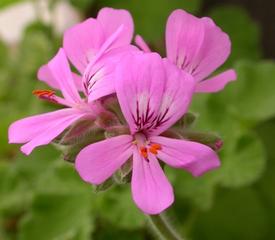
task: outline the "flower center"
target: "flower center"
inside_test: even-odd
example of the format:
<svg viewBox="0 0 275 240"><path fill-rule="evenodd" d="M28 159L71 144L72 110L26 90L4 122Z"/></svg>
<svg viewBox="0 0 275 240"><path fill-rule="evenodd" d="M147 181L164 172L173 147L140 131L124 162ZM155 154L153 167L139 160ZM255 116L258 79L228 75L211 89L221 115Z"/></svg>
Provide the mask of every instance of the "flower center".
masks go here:
<svg viewBox="0 0 275 240"><path fill-rule="evenodd" d="M147 161L149 161L148 158L148 156L149 152L155 155L157 155L159 150L163 149L162 148L160 144L149 142L151 141L147 139L144 134L138 133L133 137L135 137L135 141L133 141L133 145L134 143L137 147L141 156Z"/></svg>

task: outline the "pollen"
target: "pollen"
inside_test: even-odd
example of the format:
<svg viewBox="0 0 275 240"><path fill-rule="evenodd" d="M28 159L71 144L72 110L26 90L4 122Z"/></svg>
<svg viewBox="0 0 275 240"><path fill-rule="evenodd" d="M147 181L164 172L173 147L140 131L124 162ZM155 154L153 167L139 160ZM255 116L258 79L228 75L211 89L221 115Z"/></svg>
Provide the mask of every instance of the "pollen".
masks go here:
<svg viewBox="0 0 275 240"><path fill-rule="evenodd" d="M158 150L161 150L161 145L157 144L151 144L149 150L149 151L155 155L159 154L158 153Z"/></svg>
<svg viewBox="0 0 275 240"><path fill-rule="evenodd" d="M151 148L153 148L157 150L161 150L162 148L160 144L153 143L155 144L151 144Z"/></svg>
<svg viewBox="0 0 275 240"><path fill-rule="evenodd" d="M52 96L56 93L52 90L35 90L31 93L33 94L40 98L47 98Z"/></svg>
<svg viewBox="0 0 275 240"><path fill-rule="evenodd" d="M140 149L140 153L146 160L148 158L148 154L147 149L146 147L141 147Z"/></svg>
<svg viewBox="0 0 275 240"><path fill-rule="evenodd" d="M54 98L55 94L56 93L52 90L35 90L31 93L33 94L39 98L39 99L46 100L50 102L57 103L56 99Z"/></svg>

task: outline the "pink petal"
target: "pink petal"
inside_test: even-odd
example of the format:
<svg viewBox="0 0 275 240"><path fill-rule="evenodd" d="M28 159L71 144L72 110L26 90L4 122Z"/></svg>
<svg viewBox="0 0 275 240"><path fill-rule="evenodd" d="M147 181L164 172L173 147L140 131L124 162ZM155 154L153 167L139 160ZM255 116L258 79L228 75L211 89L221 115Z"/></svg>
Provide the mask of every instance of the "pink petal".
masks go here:
<svg viewBox="0 0 275 240"><path fill-rule="evenodd" d="M85 70L85 69L88 64L98 51L104 42L105 38L102 25L96 20L91 18L83 22L72 27L65 32L63 42L63 46L67 55L69 59L82 74Z"/></svg>
<svg viewBox="0 0 275 240"><path fill-rule="evenodd" d="M77 90L81 92L83 92L83 89L82 78L79 74L72 72L72 76L74 81L74 84Z"/></svg>
<svg viewBox="0 0 275 240"><path fill-rule="evenodd" d="M9 143L28 143L21 147L21 151L28 155L30 154L35 147L48 144L74 122L85 115L78 110L74 109L64 109L56 111L30 117L14 122L9 128Z"/></svg>
<svg viewBox="0 0 275 240"><path fill-rule="evenodd" d="M228 35L225 33L218 27L215 24L211 19L207 18L203 18L199 20L204 23L205 32L204 36L204 40L199 53L200 57L198 62L197 67L194 71L193 74L196 80L199 81L205 78L211 74L215 70L225 62L229 55L231 51L231 42Z"/></svg>
<svg viewBox="0 0 275 240"><path fill-rule="evenodd" d="M55 79L50 70L47 64L45 65L44 65L38 70L37 77L40 80L44 82L52 88L60 90L59 84ZM83 91L82 82L82 77L75 73L72 73L73 79L74 79L74 83L78 91Z"/></svg>
<svg viewBox="0 0 275 240"><path fill-rule="evenodd" d="M133 199L137 205L144 213L149 214L158 214L163 211L167 208L172 204L174 200L174 196L172 187L160 166L158 161L154 155L149 154L149 160L148 162L143 158L140 155L137 150L135 150L133 159L132 186L132 193Z"/></svg>
<svg viewBox="0 0 275 240"><path fill-rule="evenodd" d="M165 81L165 71L161 57L155 53L137 53L135 54L130 54L122 59L121 60L117 70L116 83L116 89L117 95L123 114L129 125L132 133L140 130L137 124L138 119L145 118L153 119L157 117L158 112L162 99ZM147 126L151 124L151 121L146 121ZM146 129L146 126L142 127Z"/></svg>
<svg viewBox="0 0 275 240"><path fill-rule="evenodd" d="M200 81L208 76L221 65L222 65L229 55L231 50L231 43L228 35L221 30L210 18L198 18L182 10L175 10L168 18L166 30L166 45L168 58L178 65L179 67L192 74L197 82Z"/></svg>
<svg viewBox="0 0 275 240"><path fill-rule="evenodd" d="M59 85L57 81L55 79L51 73L51 72L48 67L48 65L44 65L38 70L37 77L38 79L44 82L52 88L57 89L59 89Z"/></svg>
<svg viewBox="0 0 275 240"><path fill-rule="evenodd" d="M163 62L166 72L165 87L160 108L158 112L159 117L165 116L163 119L163 124L159 124L159 126L155 128L152 132L153 135L158 135L163 132L169 128L182 117L187 110L191 101L194 90L195 84L194 78L189 74L176 67L176 66L166 59L165 58Z"/></svg>
<svg viewBox="0 0 275 240"><path fill-rule="evenodd" d="M167 20L166 31L166 47L167 55L168 59L175 63L179 67L191 73L193 67L198 61L199 52L203 43L204 39L204 23L194 16L182 10L174 10Z"/></svg>
<svg viewBox="0 0 275 240"><path fill-rule="evenodd" d="M120 26L123 26L123 31L120 35L119 37L112 46L112 48L120 47L126 45L130 44L133 34L134 26L132 18L129 12L125 10L116 9L108 8L104 8L99 11L97 18L98 22L101 23L104 33L105 39L109 38Z"/></svg>
<svg viewBox="0 0 275 240"><path fill-rule="evenodd" d="M157 136L155 137L151 137L150 140L151 142L160 144L162 149L158 151L157 157L159 158L169 165L176 168L183 168L191 173L195 176L199 176L208 171L216 168L220 166L219 156L209 147L205 145L195 142L184 140L166 138L166 137Z"/></svg>
<svg viewBox="0 0 275 240"><path fill-rule="evenodd" d="M89 68L86 76L83 81L85 82L84 86L86 93L88 97L88 101L91 102L105 96L115 93L115 87L116 69L121 58L127 53L133 51L137 51L136 47L130 45L110 50L102 56L93 64Z"/></svg>
<svg viewBox="0 0 275 240"><path fill-rule="evenodd" d="M81 150L76 159L75 167L78 172L83 180L90 183L95 184L99 184L103 182L109 178L113 173L127 161L132 154L132 144L133 138L129 135L123 135L107 139L90 145Z"/></svg>
<svg viewBox="0 0 275 240"><path fill-rule="evenodd" d="M142 37L139 35L138 34L135 38L135 43L139 48L145 52L151 52L150 48L149 47Z"/></svg>
<svg viewBox="0 0 275 240"><path fill-rule="evenodd" d="M74 83L73 77L71 72L69 64L66 57L63 49L60 49L56 56L49 62L48 66L50 71L56 82L58 82L59 88L61 91L65 99L71 103L80 103L81 99L79 95L76 87Z"/></svg>
<svg viewBox="0 0 275 240"><path fill-rule="evenodd" d="M231 69L217 75L213 77L202 81L197 83L195 91L198 92L217 92L223 89L229 82L234 81L235 81L237 77L236 72L232 69Z"/></svg>

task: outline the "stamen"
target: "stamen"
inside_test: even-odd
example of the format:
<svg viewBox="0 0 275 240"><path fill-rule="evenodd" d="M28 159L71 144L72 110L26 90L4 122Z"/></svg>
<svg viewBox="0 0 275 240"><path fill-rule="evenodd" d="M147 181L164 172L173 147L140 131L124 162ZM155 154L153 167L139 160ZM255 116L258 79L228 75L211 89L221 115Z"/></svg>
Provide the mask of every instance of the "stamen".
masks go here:
<svg viewBox="0 0 275 240"><path fill-rule="evenodd" d="M146 147L141 147L140 149L140 153L146 160L148 158L148 154L147 149Z"/></svg>
<svg viewBox="0 0 275 240"><path fill-rule="evenodd" d="M162 148L160 144L154 143L150 145L152 146L151 147L157 150L161 150Z"/></svg>
<svg viewBox="0 0 275 240"><path fill-rule="evenodd" d="M162 149L160 144L154 144L156 143L152 144L151 143L149 150L149 151L155 155L159 154L158 153L158 150L161 150Z"/></svg>
<svg viewBox="0 0 275 240"><path fill-rule="evenodd" d="M152 147L151 148L150 146L149 151L155 155L157 155L157 153L158 153L156 149Z"/></svg>
<svg viewBox="0 0 275 240"><path fill-rule="evenodd" d="M40 99L47 100L52 102L56 102L57 101L53 98L55 94L56 93L52 90L35 90L31 93L33 94L39 98Z"/></svg>

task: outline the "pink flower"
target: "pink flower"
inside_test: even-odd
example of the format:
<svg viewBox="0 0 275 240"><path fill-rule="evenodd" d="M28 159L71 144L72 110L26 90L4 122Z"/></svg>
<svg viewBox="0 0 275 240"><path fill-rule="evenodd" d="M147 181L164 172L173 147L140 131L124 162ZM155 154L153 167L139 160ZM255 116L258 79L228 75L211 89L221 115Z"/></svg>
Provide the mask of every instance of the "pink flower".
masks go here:
<svg viewBox="0 0 275 240"><path fill-rule="evenodd" d="M154 53L141 54L139 53L124 57L119 66L116 84L117 95L122 111L130 130L130 135L122 135L110 138L87 146L80 152L76 159L76 168L83 180L93 184L100 184L106 180L128 160L133 158L132 181L132 195L135 202L142 211L148 214L157 214L171 205L174 200L173 190L160 165L158 159L175 168L181 168L191 172L194 176L198 176L211 169L218 167L220 163L217 154L209 147L195 142L164 137L160 135L174 124L186 112L194 90L194 81L191 75L180 70L173 64Z"/></svg>
<svg viewBox="0 0 275 240"><path fill-rule="evenodd" d="M168 59L179 67L192 75L197 83L195 90L197 92L216 92L222 90L228 82L236 80L236 73L232 68L213 77L208 76L226 61L231 51L231 43L228 35L221 30L211 19L206 17L202 18L198 18L182 10L176 10L169 16L166 27L166 50ZM147 53L150 49L141 37L142 36L136 36L136 44Z"/></svg>
<svg viewBox="0 0 275 240"><path fill-rule="evenodd" d="M115 92L113 78L114 70L117 64L120 55L126 51L135 49L130 43L132 39L133 31L134 27L132 18L128 11L124 10L118 10L110 8L104 8L100 10L96 19L90 18L72 27L65 32L63 42L63 47L67 56L72 64L74 65L79 72L81 76L77 74L73 74L76 85L79 91L83 91L88 97L89 102L110 94ZM41 67L38 73L38 78L54 88L58 88L58 85L54 80L47 66L47 65Z"/></svg>
<svg viewBox="0 0 275 240"><path fill-rule="evenodd" d="M69 64L66 57L63 49L60 49L57 55L51 60L47 66L58 89L60 89L64 98L56 96L54 91L48 90L37 90L33 92L36 95L41 99L65 106L67 108L59 110L39 115L33 116L14 122L9 128L9 143L26 143L21 147L21 151L26 154L30 154L35 147L48 144L74 122L84 117L93 120L98 115L101 110L100 105L93 103L87 103L85 99L81 99L73 80L73 76L70 70Z"/></svg>

